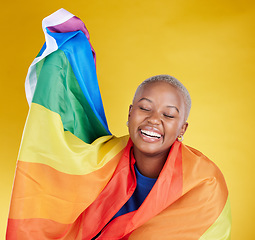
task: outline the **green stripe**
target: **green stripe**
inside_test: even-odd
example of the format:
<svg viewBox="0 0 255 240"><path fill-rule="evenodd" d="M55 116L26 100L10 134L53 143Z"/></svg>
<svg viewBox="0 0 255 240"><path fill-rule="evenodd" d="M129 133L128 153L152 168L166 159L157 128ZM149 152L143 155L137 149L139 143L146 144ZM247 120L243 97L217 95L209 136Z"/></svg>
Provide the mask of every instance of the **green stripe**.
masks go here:
<svg viewBox="0 0 255 240"><path fill-rule="evenodd" d="M43 59L39 61L36 65L36 73L37 79L38 79L42 68L44 64L45 58L43 58Z"/></svg>
<svg viewBox="0 0 255 240"><path fill-rule="evenodd" d="M86 99L77 81L70 64L63 51L61 50L57 50L45 58L45 60L39 63L36 69L38 79L34 95L32 102L39 104L60 115L63 123L64 129L69 131L82 140L87 143L91 143L97 138L108 134L108 133L103 126L94 113Z"/></svg>

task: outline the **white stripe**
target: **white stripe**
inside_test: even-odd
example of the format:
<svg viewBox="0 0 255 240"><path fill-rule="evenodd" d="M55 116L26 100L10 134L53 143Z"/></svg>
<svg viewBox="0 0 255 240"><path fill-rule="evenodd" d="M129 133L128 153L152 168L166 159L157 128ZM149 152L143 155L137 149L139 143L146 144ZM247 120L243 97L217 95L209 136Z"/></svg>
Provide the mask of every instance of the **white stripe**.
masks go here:
<svg viewBox="0 0 255 240"><path fill-rule="evenodd" d="M74 16L74 15L69 12L66 10L62 8L52 14L47 17L43 19L42 24L43 30L46 27L50 26L54 26L65 22Z"/></svg>
<svg viewBox="0 0 255 240"><path fill-rule="evenodd" d="M30 105L32 101L33 93L35 92L32 92L32 88L33 89L36 87L32 87L29 80L30 76L32 79L31 72L31 71L33 67L35 68L35 66L34 66L30 66L28 70L27 77L26 75L25 87L25 91L28 104ZM36 79L35 82L33 79L33 83L34 82L36 83ZM32 80L30 81L32 82Z"/></svg>
<svg viewBox="0 0 255 240"><path fill-rule="evenodd" d="M29 105L31 104L35 89L37 83L36 68L36 63L37 63L48 55L57 50L58 46L55 39L48 34L45 27L57 25L67 21L68 20L72 17L75 16L64 9L60 9L44 19L42 24L45 37L46 44L46 48L45 50L40 57L35 58L28 70L28 71L26 79L25 86L26 97Z"/></svg>

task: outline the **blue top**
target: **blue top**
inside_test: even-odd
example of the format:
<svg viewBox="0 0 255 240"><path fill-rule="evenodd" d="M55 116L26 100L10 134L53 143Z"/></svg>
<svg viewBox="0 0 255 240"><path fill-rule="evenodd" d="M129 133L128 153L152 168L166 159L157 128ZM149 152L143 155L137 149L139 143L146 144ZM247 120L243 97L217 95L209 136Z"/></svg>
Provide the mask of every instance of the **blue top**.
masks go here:
<svg viewBox="0 0 255 240"><path fill-rule="evenodd" d="M134 166L137 183L136 189L135 190L133 194L130 198L122 207L113 217L110 221L111 221L116 218L127 213L137 210L141 205L151 190L155 183L157 179L146 177L141 174L138 170L135 164ZM97 239L97 238L101 233L100 231L92 240Z"/></svg>
<svg viewBox="0 0 255 240"><path fill-rule="evenodd" d="M132 196L131 197L122 207L115 215L111 220L112 220L117 217L136 210L139 208L149 193L154 185L157 179L147 177L142 175L138 170L135 164L134 167L136 176L137 184L136 188Z"/></svg>

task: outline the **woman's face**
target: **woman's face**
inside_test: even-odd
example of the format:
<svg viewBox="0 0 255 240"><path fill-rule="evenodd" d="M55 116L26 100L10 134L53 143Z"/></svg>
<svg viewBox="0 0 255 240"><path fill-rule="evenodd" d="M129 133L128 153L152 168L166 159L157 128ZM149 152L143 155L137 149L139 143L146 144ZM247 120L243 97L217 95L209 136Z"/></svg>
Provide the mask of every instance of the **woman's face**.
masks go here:
<svg viewBox="0 0 255 240"><path fill-rule="evenodd" d="M185 107L182 94L176 88L165 82L153 82L147 84L140 89L135 98L132 105L130 106L128 122L129 120L129 133L134 145L134 150L150 156L163 155L167 155L171 146L179 135L183 135L185 132L188 125L185 121Z"/></svg>

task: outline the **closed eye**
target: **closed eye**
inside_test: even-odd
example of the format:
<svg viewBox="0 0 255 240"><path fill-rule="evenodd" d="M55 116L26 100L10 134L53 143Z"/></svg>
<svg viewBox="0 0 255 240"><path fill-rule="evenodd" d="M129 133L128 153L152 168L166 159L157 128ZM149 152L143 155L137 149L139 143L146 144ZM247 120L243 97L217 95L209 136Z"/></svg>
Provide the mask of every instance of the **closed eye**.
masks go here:
<svg viewBox="0 0 255 240"><path fill-rule="evenodd" d="M150 109L142 107L138 107L142 110L145 111L150 111Z"/></svg>
<svg viewBox="0 0 255 240"><path fill-rule="evenodd" d="M162 115L168 118L174 118L174 116L166 114L164 114Z"/></svg>

